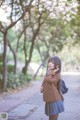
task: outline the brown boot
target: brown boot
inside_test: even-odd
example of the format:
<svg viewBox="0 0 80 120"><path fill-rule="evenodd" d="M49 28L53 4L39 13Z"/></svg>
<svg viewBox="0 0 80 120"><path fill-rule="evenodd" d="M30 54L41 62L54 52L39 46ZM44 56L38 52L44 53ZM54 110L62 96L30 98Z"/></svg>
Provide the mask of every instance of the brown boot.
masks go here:
<svg viewBox="0 0 80 120"><path fill-rule="evenodd" d="M58 120L58 118L52 118L52 115L51 117L50 115L49 120Z"/></svg>

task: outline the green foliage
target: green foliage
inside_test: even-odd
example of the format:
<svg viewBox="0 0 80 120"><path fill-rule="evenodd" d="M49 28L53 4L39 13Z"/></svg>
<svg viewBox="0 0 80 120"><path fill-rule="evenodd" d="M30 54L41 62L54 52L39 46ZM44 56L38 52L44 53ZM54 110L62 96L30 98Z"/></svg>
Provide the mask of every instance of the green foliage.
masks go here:
<svg viewBox="0 0 80 120"><path fill-rule="evenodd" d="M13 72L9 72L11 73L8 73L8 83L7 87L10 88L16 89L16 88L26 84L29 84L32 79L32 75L31 74L25 75L23 73L19 73L15 74ZM2 88L3 75L1 73L0 76L0 88Z"/></svg>
<svg viewBox="0 0 80 120"><path fill-rule="evenodd" d="M14 71L14 65L9 65L11 64L7 65L8 71L9 73ZM1 61L0 66L0 73L3 73L3 63Z"/></svg>
<svg viewBox="0 0 80 120"><path fill-rule="evenodd" d="M41 59L37 50L35 49L34 49L32 58L32 62L34 62L38 63L42 60Z"/></svg>
<svg viewBox="0 0 80 120"><path fill-rule="evenodd" d="M73 50L73 45L74 47L77 43L80 43L80 7L78 4L78 7L73 7L77 4L76 3L80 4L80 0L76 0L75 3L71 0L64 1L65 6L65 10L63 6L62 8L63 1L55 1L55 3L60 3L60 7L56 6L57 4L52 8L49 9L49 4L47 7L46 2L48 1L43 2L40 0L37 2L35 0L35 4L30 6L29 12L26 12L26 14L24 17L25 21L25 25L23 27L23 20L21 20L12 28L8 31L8 35L7 36L10 42L12 47L14 50L15 51L16 49L18 37L20 36L22 31L23 31L25 26L28 25L28 26L26 29L26 50L27 56L26 54L26 59L28 59L30 54L30 49L32 41L33 35L34 35L39 24L43 22L44 23L41 27L39 33L36 38L35 43L35 45L32 56L31 57L32 62L35 62L40 63L41 61L41 57L45 59L45 53L49 52L50 55L58 54L62 50L66 51L65 52L63 56L62 56L65 61L65 63L74 64L73 59L75 60L75 55L76 57L76 58L80 58L79 55L75 54L72 53L74 57L72 57L68 59L67 58L66 48L64 48L65 44L67 48L69 43L71 50ZM9 7L12 7L13 5L12 12L12 19L13 21L23 14L24 13L27 0L26 0L14 2L12 6L12 0L11 0L10 5L6 4L7 7L4 9L2 10L7 11L8 6ZM23 48L24 46L24 31L21 38L20 38L18 46L19 46L17 54L17 59L21 61L25 61L25 56ZM8 54L7 60L13 60L13 58L10 53L6 53ZM8 65L8 70L9 72L13 71L13 66ZM26 81L27 76L23 75L20 75L20 78L24 79ZM0 42L2 42L3 38L3 36L0 32ZM0 71L3 71L3 65L0 65ZM0 23L4 26L3 27L7 26L7 23L3 24L3 22ZM4 8L4 4L3 3L1 7ZM41 56L38 50L38 47L41 53ZM70 20L68 22L67 16ZM0 57L1 61L2 61L2 56ZM61 11L59 13L59 10L63 10ZM71 43L70 41L75 41ZM69 12L68 9L71 9ZM9 14L9 18L11 17ZM51 0L50 0L51 2L53 1ZM5 14L7 13L6 11ZM65 43L67 43L68 41L68 44ZM16 78L17 80L17 75ZM75 5L73 5L74 3ZM40 10L41 8L41 12ZM66 11L67 9L67 13ZM75 15L74 13L75 11ZM40 16L40 20L39 18ZM67 52L69 52L68 50ZM49 57L48 55L47 57ZM78 60L77 62L79 62ZM54 10L51 10L52 9ZM74 45L73 44L74 42Z"/></svg>
<svg viewBox="0 0 80 120"><path fill-rule="evenodd" d="M10 29L8 32L8 37L11 42L13 42L14 39L16 42L17 36L16 30L15 32L13 29Z"/></svg>
<svg viewBox="0 0 80 120"><path fill-rule="evenodd" d="M0 80L4 79L3 78L3 75L0 73Z"/></svg>
<svg viewBox="0 0 80 120"><path fill-rule="evenodd" d="M0 54L0 62L4 61L3 60L3 54Z"/></svg>
<svg viewBox="0 0 80 120"><path fill-rule="evenodd" d="M12 29L11 28L8 32L8 40L9 40L11 45L14 51L15 49L16 51L16 47L18 36L18 30L16 33L16 30ZM9 55L9 54L8 53L8 55Z"/></svg>
<svg viewBox="0 0 80 120"><path fill-rule="evenodd" d="M4 63L0 62L0 73L3 73L3 64Z"/></svg>
<svg viewBox="0 0 80 120"><path fill-rule="evenodd" d="M1 73L0 75L0 91L2 89L3 85L3 77Z"/></svg>
<svg viewBox="0 0 80 120"><path fill-rule="evenodd" d="M12 61L12 54L11 56L9 52L7 55L7 64L11 59ZM0 62L3 62L3 54L1 52L0 57Z"/></svg>
<svg viewBox="0 0 80 120"><path fill-rule="evenodd" d="M0 43L3 39L3 36L1 32L0 33Z"/></svg>
<svg viewBox="0 0 80 120"><path fill-rule="evenodd" d="M72 2L72 0L67 0L67 2Z"/></svg>
<svg viewBox="0 0 80 120"><path fill-rule="evenodd" d="M32 79L32 75L30 74L25 74L21 73L19 74L19 78L21 82L21 83L28 82L30 82Z"/></svg>
<svg viewBox="0 0 80 120"><path fill-rule="evenodd" d="M13 73L8 73L8 87L15 88L20 84L19 81L18 75L14 75Z"/></svg>
<svg viewBox="0 0 80 120"><path fill-rule="evenodd" d="M22 73L18 73L16 74L12 73L8 73L8 87L10 88L14 88L15 89L20 86L24 84L28 83L32 80L32 76L30 75L25 75Z"/></svg>
<svg viewBox="0 0 80 120"><path fill-rule="evenodd" d="M0 72L0 89L2 89L3 81L3 76Z"/></svg>
<svg viewBox="0 0 80 120"><path fill-rule="evenodd" d="M8 68L8 72L10 72L8 73L13 72L14 68L14 65L7 64L9 65L7 66Z"/></svg>
<svg viewBox="0 0 80 120"><path fill-rule="evenodd" d="M79 53L80 49L79 44L76 44L72 46L72 44L69 44L72 42L68 42L67 44L66 42L66 46L65 44L61 52L57 54L60 56L60 57L62 61L63 65L63 71L75 71L77 67L78 68L79 68L80 71L80 53ZM77 52L78 54L76 54Z"/></svg>

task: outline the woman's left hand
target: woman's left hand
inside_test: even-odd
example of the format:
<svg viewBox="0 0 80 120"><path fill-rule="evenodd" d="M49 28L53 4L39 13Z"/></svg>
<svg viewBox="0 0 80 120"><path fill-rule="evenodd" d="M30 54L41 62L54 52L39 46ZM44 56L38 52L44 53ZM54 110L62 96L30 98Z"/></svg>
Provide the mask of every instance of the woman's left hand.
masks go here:
<svg viewBox="0 0 80 120"><path fill-rule="evenodd" d="M40 91L42 94L43 90L43 86L41 86Z"/></svg>
<svg viewBox="0 0 80 120"><path fill-rule="evenodd" d="M60 69L58 68L54 69L53 71L53 69L48 71L48 75L53 74L51 75L55 75L55 73Z"/></svg>

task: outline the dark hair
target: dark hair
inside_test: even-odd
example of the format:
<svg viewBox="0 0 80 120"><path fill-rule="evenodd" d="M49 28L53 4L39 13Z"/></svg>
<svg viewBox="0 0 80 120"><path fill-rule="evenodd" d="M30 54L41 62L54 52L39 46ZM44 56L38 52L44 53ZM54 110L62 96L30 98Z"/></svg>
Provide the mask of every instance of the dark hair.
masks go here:
<svg viewBox="0 0 80 120"><path fill-rule="evenodd" d="M50 62L54 63L55 67L55 69L58 64L59 66L59 71L58 71L60 74L61 70L61 61L59 57L55 56L51 57L50 57L48 61L48 64Z"/></svg>

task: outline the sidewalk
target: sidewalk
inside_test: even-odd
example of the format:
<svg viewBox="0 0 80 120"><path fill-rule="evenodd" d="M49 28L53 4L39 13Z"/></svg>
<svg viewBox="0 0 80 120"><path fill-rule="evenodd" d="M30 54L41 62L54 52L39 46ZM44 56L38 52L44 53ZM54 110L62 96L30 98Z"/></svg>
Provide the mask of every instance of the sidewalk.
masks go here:
<svg viewBox="0 0 80 120"><path fill-rule="evenodd" d="M32 86L31 86L28 88L24 89L21 91L17 93L15 93L11 95L6 96L3 100L0 100L0 112L6 112L7 111L8 112L12 109L16 107L22 103L24 101L26 100L24 99L27 99L33 95L34 94L38 92L39 90L40 92L40 84L39 83L41 82L32 82Z"/></svg>
<svg viewBox="0 0 80 120"><path fill-rule="evenodd" d="M33 86L16 94L15 94L5 97L4 101L0 101L0 112L2 112L7 111L9 115L9 119L7 120L48 120L48 118L45 114L44 111L45 113L45 108L44 104L45 105L42 99L42 93L41 95L40 90L41 82L39 81L37 82L35 82ZM71 75L69 76L67 75L63 77L69 89L69 92L65 95L64 96L65 99L64 104L65 108L65 112L64 112L59 115L59 119L57 120L80 120L80 76L76 75L77 76L71 76Z"/></svg>

